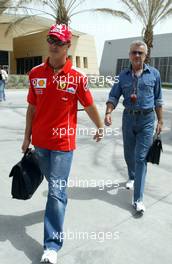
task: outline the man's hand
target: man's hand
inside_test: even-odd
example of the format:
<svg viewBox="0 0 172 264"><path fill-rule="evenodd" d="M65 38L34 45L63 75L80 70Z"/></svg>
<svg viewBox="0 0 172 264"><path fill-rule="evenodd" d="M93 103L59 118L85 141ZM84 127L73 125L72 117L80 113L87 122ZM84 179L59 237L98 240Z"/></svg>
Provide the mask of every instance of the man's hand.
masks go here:
<svg viewBox="0 0 172 264"><path fill-rule="evenodd" d="M163 125L163 113L162 106L158 107L156 107L155 110L157 116L158 124L157 122L156 133L159 135L161 133Z"/></svg>
<svg viewBox="0 0 172 264"><path fill-rule="evenodd" d="M93 121L97 128L97 131L93 138L97 142L98 142L103 138L104 134L103 122L102 121L99 115L97 108L95 104L93 104L89 106L84 108L91 120Z"/></svg>
<svg viewBox="0 0 172 264"><path fill-rule="evenodd" d="M164 122L160 121L157 123L156 132L158 135L161 133L163 127L163 123Z"/></svg>
<svg viewBox="0 0 172 264"><path fill-rule="evenodd" d="M106 114L105 117L104 122L106 126L108 126L112 125L112 120L110 112L109 114Z"/></svg>
<svg viewBox="0 0 172 264"><path fill-rule="evenodd" d="M31 140L26 138L24 140L21 148L23 153L25 153L30 144Z"/></svg>
<svg viewBox="0 0 172 264"><path fill-rule="evenodd" d="M93 137L94 141L95 139L97 143L98 142L104 137L104 128L99 128L96 133L97 134Z"/></svg>

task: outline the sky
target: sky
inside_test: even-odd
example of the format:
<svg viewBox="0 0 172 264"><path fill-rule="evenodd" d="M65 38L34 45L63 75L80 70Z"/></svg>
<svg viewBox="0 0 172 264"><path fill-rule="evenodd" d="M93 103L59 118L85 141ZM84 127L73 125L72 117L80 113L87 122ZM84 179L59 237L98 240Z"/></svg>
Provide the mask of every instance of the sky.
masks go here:
<svg viewBox="0 0 172 264"><path fill-rule="evenodd" d="M140 21L130 14L132 19L132 23L130 23L124 19L112 17L113 16L97 13L85 13L78 15L74 16L72 19L71 27L77 30L88 33L94 36L96 44L97 51L98 63L100 63L102 53L105 40L117 39L130 37L141 36L142 28L143 28L141 23L138 22ZM86 5L85 3L84 8L88 8L107 7L125 11L128 15L129 13L128 9L118 0L86 0ZM161 22L157 25L154 30L154 34L172 33L172 16Z"/></svg>
<svg viewBox="0 0 172 264"><path fill-rule="evenodd" d="M95 38L96 47L97 53L98 63L100 63L101 58L104 44L105 40L110 40L130 37L141 36L142 29L142 25L129 11L123 3L122 5L120 0L86 0L83 5L81 9L86 9L102 7L112 8L117 10L121 10L127 12L132 19L132 24L123 19L104 14L96 13L83 13L72 17L70 26L74 29L83 32L93 35ZM172 15L171 18L168 18L162 22L157 25L154 30L154 34L172 33Z"/></svg>

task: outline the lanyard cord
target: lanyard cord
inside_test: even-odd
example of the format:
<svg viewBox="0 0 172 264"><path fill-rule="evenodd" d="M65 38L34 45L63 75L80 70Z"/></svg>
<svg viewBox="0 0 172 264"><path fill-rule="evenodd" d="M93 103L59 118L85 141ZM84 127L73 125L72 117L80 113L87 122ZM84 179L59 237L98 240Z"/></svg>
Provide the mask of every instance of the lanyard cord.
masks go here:
<svg viewBox="0 0 172 264"><path fill-rule="evenodd" d="M138 77L134 75L136 74L132 73L132 87L133 91L132 92L133 94L137 94L138 86Z"/></svg>

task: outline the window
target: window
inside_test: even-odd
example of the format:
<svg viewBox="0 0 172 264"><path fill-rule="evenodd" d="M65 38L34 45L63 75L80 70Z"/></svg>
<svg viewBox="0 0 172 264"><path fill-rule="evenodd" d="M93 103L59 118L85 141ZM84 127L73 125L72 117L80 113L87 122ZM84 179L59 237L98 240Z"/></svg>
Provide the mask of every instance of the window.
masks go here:
<svg viewBox="0 0 172 264"><path fill-rule="evenodd" d="M30 71L33 67L38 65L42 63L42 57L40 56L36 56L38 57L32 57L22 58L18 58L17 61L17 74L25 74Z"/></svg>
<svg viewBox="0 0 172 264"><path fill-rule="evenodd" d="M161 77L162 82L172 82L172 57L152 57L151 60L150 65L154 67L159 70ZM120 72L125 69L129 67L130 63L129 59L120 59L120 57L117 61L116 71L116 75L119 75Z"/></svg>
<svg viewBox="0 0 172 264"><path fill-rule="evenodd" d="M118 59L117 61L116 74L117 75L119 75L120 71L121 73L122 65L122 59Z"/></svg>
<svg viewBox="0 0 172 264"><path fill-rule="evenodd" d="M117 62L116 75L120 75L118 74L123 70L127 68L129 68L130 64L130 63L129 59L118 59Z"/></svg>
<svg viewBox="0 0 172 264"><path fill-rule="evenodd" d="M172 60L171 61L172 57L153 57L155 58L151 58L151 62L150 64L154 67L159 70L161 77L162 82L171 82L171 72L172 62L171 64Z"/></svg>
<svg viewBox="0 0 172 264"><path fill-rule="evenodd" d="M88 61L87 57L83 57L83 62L84 68L88 68Z"/></svg>
<svg viewBox="0 0 172 264"><path fill-rule="evenodd" d="M8 51L0 51L0 65L8 65Z"/></svg>
<svg viewBox="0 0 172 264"><path fill-rule="evenodd" d="M168 82L172 83L172 64L170 65L169 65L167 73L167 82Z"/></svg>
<svg viewBox="0 0 172 264"><path fill-rule="evenodd" d="M81 66L80 57L78 56L76 56L76 67L80 68Z"/></svg>

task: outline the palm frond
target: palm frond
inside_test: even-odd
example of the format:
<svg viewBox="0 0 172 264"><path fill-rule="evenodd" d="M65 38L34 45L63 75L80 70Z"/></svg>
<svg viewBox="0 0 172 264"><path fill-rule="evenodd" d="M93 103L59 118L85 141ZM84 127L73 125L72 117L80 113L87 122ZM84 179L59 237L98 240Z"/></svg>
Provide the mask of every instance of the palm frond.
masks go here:
<svg viewBox="0 0 172 264"><path fill-rule="evenodd" d="M152 5L152 9L151 18L152 24L155 24L155 20L156 21L160 11L162 10L163 6L163 1L161 0L151 0Z"/></svg>
<svg viewBox="0 0 172 264"><path fill-rule="evenodd" d="M158 23L161 19L162 15L163 17L165 13L168 12L169 9L172 8L172 0L168 0L164 5L164 1L162 1L161 7L162 8L157 11L159 11L156 17L155 22L156 23Z"/></svg>
<svg viewBox="0 0 172 264"><path fill-rule="evenodd" d="M53 10L54 9L55 11L58 7L58 1L54 1L50 0L48 2L44 2L44 5L48 6Z"/></svg>
<svg viewBox="0 0 172 264"><path fill-rule="evenodd" d="M167 18L172 15L172 8L171 8L165 12L159 19L158 21L157 19L157 24L160 20L161 21Z"/></svg>
<svg viewBox="0 0 172 264"><path fill-rule="evenodd" d="M140 5L140 7L142 11L142 17L141 18L145 26L148 20L150 15L148 9L147 1L143 2L145 3L141 2Z"/></svg>
<svg viewBox="0 0 172 264"><path fill-rule="evenodd" d="M125 13L121 11L108 8L98 8L94 9L88 9L82 10L72 14L72 16L76 15L80 13L91 12L99 12L112 15L112 16L119 17L125 19L130 22L131 22L131 20L129 16Z"/></svg>
<svg viewBox="0 0 172 264"><path fill-rule="evenodd" d="M53 14L51 13L46 11L42 11L39 9L28 7L24 6L20 6L19 8L18 6L18 10L26 10L28 14L28 11L34 12L38 12L37 13L36 15L41 15L45 14L50 16ZM14 10L17 8L14 6L12 6L7 8L10 10ZM33 14L32 14L33 16L35 15ZM0 8L1 10L1 6ZM38 13L39 11L39 14Z"/></svg>
<svg viewBox="0 0 172 264"><path fill-rule="evenodd" d="M77 1L75 0L75 3L73 4L73 6L71 6L71 8L69 9L69 13L71 13L72 14L74 10L76 10L78 7L81 6L86 0L81 0L77 2ZM75 4L75 5L74 5Z"/></svg>
<svg viewBox="0 0 172 264"><path fill-rule="evenodd" d="M68 4L67 3L66 1L66 9L69 11L73 6L76 2L76 0L70 0Z"/></svg>
<svg viewBox="0 0 172 264"><path fill-rule="evenodd" d="M128 8L130 11L136 15L141 14L139 15L143 16L143 14L140 4L141 3L137 0L121 0Z"/></svg>
<svg viewBox="0 0 172 264"><path fill-rule="evenodd" d="M29 16L22 17L15 20L10 23L6 31L5 32L5 36L9 35L12 31L16 31L16 26L20 24L25 20L32 18L30 17L34 17L37 15L27 15Z"/></svg>

